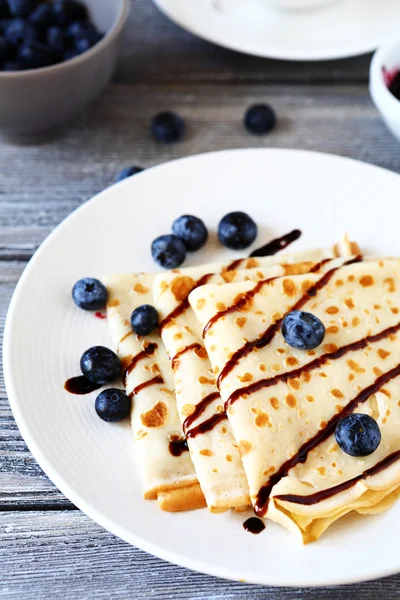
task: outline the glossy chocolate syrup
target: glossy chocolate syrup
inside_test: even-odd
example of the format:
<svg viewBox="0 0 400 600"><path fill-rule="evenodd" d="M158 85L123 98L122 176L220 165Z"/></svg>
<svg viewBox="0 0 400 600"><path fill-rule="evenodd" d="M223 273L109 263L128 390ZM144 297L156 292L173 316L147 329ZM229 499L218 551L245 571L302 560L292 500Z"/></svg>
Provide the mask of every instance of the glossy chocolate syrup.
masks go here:
<svg viewBox="0 0 400 600"><path fill-rule="evenodd" d="M286 383L289 380L299 377L302 373L311 371L320 367L326 363L343 357L345 354L366 348L369 345L378 342L387 337L400 331L400 322L376 334L365 337L340 348L334 352L325 354L298 368L285 373L279 374L273 377L267 379L263 379L259 381L234 391L225 403L225 409L245 394L248 396L262 389L271 387L282 381Z"/></svg>
<svg viewBox="0 0 400 600"><path fill-rule="evenodd" d="M187 352L191 350L202 350L203 348L202 344L197 343L193 343L188 346L187 346L182 350L177 353L173 358L171 362L172 367L173 371L176 368L180 358L183 355Z"/></svg>
<svg viewBox="0 0 400 600"><path fill-rule="evenodd" d="M217 392L213 392L208 395L204 398L196 405L195 409L192 414L187 417L186 418L183 423L183 429L185 433L186 433L193 422L199 418L199 417L205 410L210 403L219 398L220 398L220 394Z"/></svg>
<svg viewBox="0 0 400 600"><path fill-rule="evenodd" d="M183 313L190 307L188 297L187 295L186 298L178 304L174 310L160 323L159 328L161 333L163 328L167 326L175 319ZM200 286L206 284L208 280L212 277L212 274L206 274L197 281L191 291Z"/></svg>
<svg viewBox="0 0 400 600"><path fill-rule="evenodd" d="M300 230L296 229L285 235L279 238L273 240L261 247L257 249L250 254L250 257L263 257L273 255L279 251L285 248L298 239L299 239L302 234Z"/></svg>
<svg viewBox="0 0 400 600"><path fill-rule="evenodd" d="M236 260L235 260L227 266L224 270L225 271L230 271L238 269L241 265L244 260L248 260L246 259L238 259Z"/></svg>
<svg viewBox="0 0 400 600"><path fill-rule="evenodd" d="M234 353L231 358L222 369L218 377L217 382L218 388L222 381L238 364L240 360L252 352L255 348L259 349L268 345L272 340L276 333L280 328L283 320L286 315L284 316L268 327L266 331L256 340L250 341L245 344ZM295 304L288 312L299 310L308 302L310 298L315 297L318 291L322 289L331 279L340 267L337 267L326 272ZM243 305L259 292L265 283L264 281L260 281L253 289L248 292L237 302L236 306ZM345 263L341 266L349 265L355 262L359 262L362 257L357 257ZM229 312L232 306L222 313L219 313L213 317ZM204 330L205 334L213 319L211 319Z"/></svg>
<svg viewBox="0 0 400 600"><path fill-rule="evenodd" d="M130 399L144 389L151 386L152 385L159 384L163 384L164 382L162 376L157 376L136 386L129 395Z"/></svg>
<svg viewBox="0 0 400 600"><path fill-rule="evenodd" d="M193 428L187 432L187 438L193 438L198 435L203 434L210 431L219 423L227 418L225 412L215 414L211 417L197 426Z"/></svg>
<svg viewBox="0 0 400 600"><path fill-rule="evenodd" d="M169 446L168 446L170 454L174 456L174 457L178 457L182 455L183 452L188 451L188 446L187 442L185 438L178 438L177 436L177 439L173 439L169 442Z"/></svg>
<svg viewBox="0 0 400 600"><path fill-rule="evenodd" d="M144 350L140 352L133 358L131 362L123 372L123 381L126 388L126 381L127 377L132 371L138 363L141 360L154 354L154 353L159 346L155 343L149 343Z"/></svg>
<svg viewBox="0 0 400 600"><path fill-rule="evenodd" d="M362 474L342 483L327 489L306 496L290 494L278 495L274 497L278 500L285 501L305 505L312 505L318 503L352 487L358 482L372 476L377 474L382 470L390 466L400 459L400 451L396 451L385 458L374 466L366 470Z"/></svg>
<svg viewBox="0 0 400 600"><path fill-rule="evenodd" d="M368 400L370 396L376 393L391 380L400 375L400 364L378 377L373 384L362 390L338 413L331 417L324 429L320 430L317 434L300 447L297 453L283 464L276 473L274 473L266 484L262 486L258 494L254 509L255 513L262 517L267 511L270 494L273 488L283 477L287 476L288 472L297 464L306 462L308 453L330 437L333 434L340 419L353 412L357 405Z"/></svg>
<svg viewBox="0 0 400 600"><path fill-rule="evenodd" d="M259 518L255 517L252 517L248 519L243 523L243 528L247 531L253 534L258 534L264 530L265 529L265 525Z"/></svg>
<svg viewBox="0 0 400 600"><path fill-rule="evenodd" d="M82 375L80 376L74 377L67 380L64 384L64 389L72 394L79 395L84 395L93 392L103 386L93 383Z"/></svg>

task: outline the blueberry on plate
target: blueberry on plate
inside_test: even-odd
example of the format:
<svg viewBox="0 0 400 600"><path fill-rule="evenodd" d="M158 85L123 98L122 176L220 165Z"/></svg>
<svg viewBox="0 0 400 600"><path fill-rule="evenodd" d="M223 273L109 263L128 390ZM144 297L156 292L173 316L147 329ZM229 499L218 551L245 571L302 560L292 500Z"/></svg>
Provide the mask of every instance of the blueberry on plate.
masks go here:
<svg viewBox="0 0 400 600"><path fill-rule="evenodd" d="M173 234L180 238L184 243L188 251L195 251L204 246L208 238L208 232L202 220L192 215L184 215L175 220L172 227Z"/></svg>
<svg viewBox="0 0 400 600"><path fill-rule="evenodd" d="M262 135L268 133L274 129L276 122L276 116L274 111L268 104L255 104L247 109L244 118L244 124L248 131L257 135Z"/></svg>
<svg viewBox="0 0 400 600"><path fill-rule="evenodd" d="M47 2L42 4L37 5L30 15L28 21L32 24L42 29L42 30L56 24L55 17L52 4Z"/></svg>
<svg viewBox="0 0 400 600"><path fill-rule="evenodd" d="M80 360L80 367L83 375L93 383L101 385L114 380L121 374L121 362L117 355L111 350L102 346L94 346L84 352Z"/></svg>
<svg viewBox="0 0 400 600"><path fill-rule="evenodd" d="M56 0L53 4L53 9L55 17L56 22L59 26L64 27L73 21L84 20L88 19L88 12L85 6L80 2L73 0Z"/></svg>
<svg viewBox="0 0 400 600"><path fill-rule="evenodd" d="M63 55L65 51L67 39L63 31L59 27L53 26L47 29L46 36L46 40L47 44L52 51L59 55Z"/></svg>
<svg viewBox="0 0 400 600"><path fill-rule="evenodd" d="M150 334L155 330L158 325L159 320L159 316L157 310L151 305L146 305L138 306L132 313L131 318L131 322L132 330L138 335L142 336L146 336Z"/></svg>
<svg viewBox="0 0 400 600"><path fill-rule="evenodd" d="M137 166L131 166L125 168L121 170L116 179L116 182L118 182L137 174L145 170L141 167Z"/></svg>
<svg viewBox="0 0 400 600"><path fill-rule="evenodd" d="M159 237L154 240L151 247L152 256L155 262L164 268L171 269L179 267L184 261L186 257L186 248L182 240L175 235L168 234Z"/></svg>
<svg viewBox="0 0 400 600"><path fill-rule="evenodd" d="M33 25L21 18L17 18L9 21L9 22L5 28L4 33L6 40L11 46L18 47L24 44L28 44L39 41L41 36L40 31Z"/></svg>
<svg viewBox="0 0 400 600"><path fill-rule="evenodd" d="M58 59L54 52L46 45L38 42L33 42L29 43L25 43L18 51L18 57L23 69L33 69L46 67L56 63Z"/></svg>
<svg viewBox="0 0 400 600"><path fill-rule="evenodd" d="M231 249L236 250L244 249L251 245L257 236L257 225L245 212L233 212L226 215L220 222L218 228L218 236L221 243L225 246Z"/></svg>
<svg viewBox="0 0 400 600"><path fill-rule="evenodd" d="M169 111L159 113L152 117L151 124L151 132L154 138L158 141L166 143L176 142L176 141L180 140L184 132L185 125L183 119L176 113Z"/></svg>
<svg viewBox="0 0 400 600"><path fill-rule="evenodd" d="M108 296L107 288L97 279L93 278L83 278L76 282L72 290L72 298L77 306L85 310L98 310L105 307Z"/></svg>
<svg viewBox="0 0 400 600"><path fill-rule="evenodd" d="M319 346L322 342L325 336L326 331L324 326L320 319L311 313L299 310L294 310L286 315L282 322L281 331L286 343L292 347L303 350L310 350Z"/></svg>
<svg viewBox="0 0 400 600"><path fill-rule="evenodd" d="M105 422L118 422L130 415L131 400L127 394L122 390L115 388L111 388L102 391L97 397L95 401L95 409L98 416Z"/></svg>
<svg viewBox="0 0 400 600"><path fill-rule="evenodd" d="M28 17L35 7L35 0L8 0L9 10L12 16L25 18Z"/></svg>
<svg viewBox="0 0 400 600"><path fill-rule="evenodd" d="M354 413L346 416L341 419L336 426L335 435L336 441L339 446L345 453L355 457L367 456L373 453L378 447L381 441L381 433L378 424L370 415Z"/></svg>

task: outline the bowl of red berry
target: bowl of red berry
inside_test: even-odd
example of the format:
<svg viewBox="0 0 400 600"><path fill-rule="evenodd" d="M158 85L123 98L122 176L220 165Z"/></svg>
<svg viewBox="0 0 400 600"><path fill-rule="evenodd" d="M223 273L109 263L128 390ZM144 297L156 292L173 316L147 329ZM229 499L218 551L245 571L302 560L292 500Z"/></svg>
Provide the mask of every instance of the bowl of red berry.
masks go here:
<svg viewBox="0 0 400 600"><path fill-rule="evenodd" d="M129 11L129 0L0 0L0 132L18 141L35 141L61 130L75 116L90 105L110 80L117 61L119 41Z"/></svg>
<svg viewBox="0 0 400 600"><path fill-rule="evenodd" d="M388 128L396 138L400 140L400 39L396 39L384 44L375 54L371 62L370 75L370 92L374 103L381 115Z"/></svg>

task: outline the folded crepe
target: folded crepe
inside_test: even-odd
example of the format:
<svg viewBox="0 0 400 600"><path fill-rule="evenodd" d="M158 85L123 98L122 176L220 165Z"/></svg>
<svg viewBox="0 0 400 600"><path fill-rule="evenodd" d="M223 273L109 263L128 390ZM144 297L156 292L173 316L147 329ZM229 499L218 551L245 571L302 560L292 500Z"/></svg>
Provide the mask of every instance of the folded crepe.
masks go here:
<svg viewBox="0 0 400 600"><path fill-rule="evenodd" d="M152 288L154 276L143 274L137 275L125 274L104 277L104 282L108 290L107 316L116 351L122 362L124 370L124 383L127 392L132 398L131 420L134 442L134 451L141 473L145 499L157 499L162 510L173 511L194 509L205 506L205 501L186 445L177 411L171 366L160 336L157 332L143 339L133 333L130 322L131 312L140 305L152 302Z"/></svg>
<svg viewBox="0 0 400 600"><path fill-rule="evenodd" d="M344 264L329 265L328 270L261 281L200 286L191 293L189 301L202 327L205 343L241 456L249 485L251 499L256 513L280 523L299 536L305 543L316 540L334 521L352 510L362 513L375 513L388 508L399 495L400 473L400 437L397 432L400 418L400 260L394 259L361 261L355 257ZM334 433L339 419L352 412L362 412L375 417L381 430L382 442L371 456L356 458L345 454L335 442ZM309 311L321 319L326 328L326 336L321 346L311 351L303 351L290 347L283 338L280 328L283 317L294 308Z"/></svg>
<svg viewBox="0 0 400 600"><path fill-rule="evenodd" d="M154 279L154 303L160 315L162 338L172 362L177 406L192 458L200 484L211 512L222 512L232 508L243 511L250 503L247 481L236 442L226 416L209 359L205 349L200 326L188 302L189 293L197 286L207 282L222 284L226 282L238 282L247 280L257 282L264 279L290 273L305 273L329 262L339 252L349 253L353 247L346 239L341 246L336 246L332 249L315 250L260 258L240 259L228 264L211 264L163 273Z"/></svg>

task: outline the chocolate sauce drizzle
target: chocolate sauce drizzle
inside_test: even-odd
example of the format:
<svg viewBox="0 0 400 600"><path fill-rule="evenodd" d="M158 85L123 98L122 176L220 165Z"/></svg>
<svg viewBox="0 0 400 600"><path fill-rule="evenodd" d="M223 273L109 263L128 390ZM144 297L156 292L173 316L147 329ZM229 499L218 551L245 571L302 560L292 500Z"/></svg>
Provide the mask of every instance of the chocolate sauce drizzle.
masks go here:
<svg viewBox="0 0 400 600"><path fill-rule="evenodd" d="M279 238L273 240L261 247L253 251L250 255L250 257L263 257L273 255L279 251L285 248L298 239L299 239L302 234L300 230L296 229Z"/></svg>
<svg viewBox="0 0 400 600"><path fill-rule="evenodd" d="M317 434L301 446L297 453L283 464L276 473L272 475L267 483L259 490L254 508L255 512L258 516L263 516L267 511L269 499L272 489L283 477L287 476L289 471L299 463L305 463L309 452L316 448L320 444L325 441L333 434L340 419L353 412L357 405L368 400L370 396L376 393L386 384L391 380L400 375L400 364L377 378L373 384L362 390L338 413L331 417L324 429L320 430Z"/></svg>
<svg viewBox="0 0 400 600"><path fill-rule="evenodd" d="M172 439L169 443L168 447L169 451L172 456L177 457L181 456L184 452L189 450L187 442L185 438L178 438L177 436L177 439Z"/></svg>
<svg viewBox="0 0 400 600"><path fill-rule="evenodd" d="M186 435L187 439L196 437L198 435L203 434L207 432L212 430L216 425L227 418L226 413L224 412L215 414L205 421L188 431Z"/></svg>
<svg viewBox="0 0 400 600"><path fill-rule="evenodd" d="M378 342L387 337L400 331L400 322L376 334L368 336L344 346L334 352L324 354L299 368L275 376L268 379L264 379L234 391L225 403L225 409L239 399L243 395L250 395L262 389L271 387L282 381L286 383L287 381L298 377L305 372L309 372L318 368L330 361L342 358L345 354L366 348L369 345Z"/></svg>
<svg viewBox="0 0 400 600"><path fill-rule="evenodd" d="M248 519L243 523L243 528L247 531L253 534L258 534L262 532L265 528L265 524L258 518L256 517L252 517Z"/></svg>
<svg viewBox="0 0 400 600"><path fill-rule="evenodd" d="M227 266L224 270L225 271L230 271L238 269L241 265L244 260L248 260L242 258L240 259L235 260Z"/></svg>
<svg viewBox="0 0 400 600"><path fill-rule="evenodd" d="M332 487L306 496L290 494L278 495L274 497L277 500L289 502L305 505L312 505L318 503L352 487L358 482L374 475L378 473L382 470L390 466L400 459L400 450L391 454L375 465L365 471L360 475L353 478L347 481Z"/></svg>
<svg viewBox="0 0 400 600"><path fill-rule="evenodd" d="M76 395L84 395L93 392L103 386L93 383L86 378L86 377L82 375L80 376L74 377L67 380L64 384L64 389L70 393Z"/></svg>
<svg viewBox="0 0 400 600"><path fill-rule="evenodd" d="M190 304L189 305L188 295L182 300L168 316L163 319L159 326L160 332L167 326L175 319L183 313L189 308ZM206 284L213 274L206 274L197 281L191 291L201 286Z"/></svg>
<svg viewBox="0 0 400 600"><path fill-rule="evenodd" d="M172 368L174 370L177 368L179 360L183 354L184 355L187 352L191 350L203 350L203 346L201 344L197 343L192 343L184 348L184 349L178 352L173 358L171 362Z"/></svg>
<svg viewBox="0 0 400 600"><path fill-rule="evenodd" d="M220 372L217 381L218 388L223 379L239 364L240 360L246 356L254 350L263 348L269 344L279 329L283 320L286 315L284 316L268 327L266 331L256 340L249 341L236 351ZM337 267L326 272L295 304L288 312L299 310L312 298L316 296L318 291L322 289L331 279L340 267ZM205 335L212 324L214 319L243 306L259 292L265 284L272 280L261 281L251 290L244 294L234 307L230 307L225 311L218 313L209 321L204 329L203 335ZM342 266L349 265L362 260L361 256L358 256L346 262Z"/></svg>
<svg viewBox="0 0 400 600"><path fill-rule="evenodd" d="M196 419L197 420L209 405L216 399L220 398L220 394L217 392L213 392L208 395L199 402L196 406L192 414L191 414L184 420L183 425L183 429L185 434Z"/></svg>
<svg viewBox="0 0 400 600"><path fill-rule="evenodd" d="M144 359L154 354L158 346L156 343L149 343L145 348L134 357L123 373L123 381L126 388L126 383L127 377L132 371L139 362Z"/></svg>
<svg viewBox="0 0 400 600"><path fill-rule="evenodd" d="M146 388L156 384L163 384L164 382L162 376L158 375L151 379L140 384L135 387L129 395L130 398L132 398L141 391Z"/></svg>

